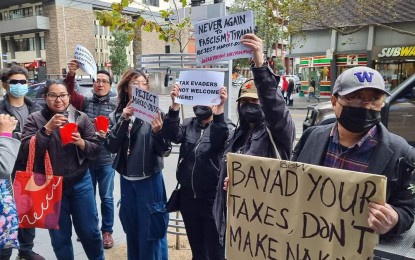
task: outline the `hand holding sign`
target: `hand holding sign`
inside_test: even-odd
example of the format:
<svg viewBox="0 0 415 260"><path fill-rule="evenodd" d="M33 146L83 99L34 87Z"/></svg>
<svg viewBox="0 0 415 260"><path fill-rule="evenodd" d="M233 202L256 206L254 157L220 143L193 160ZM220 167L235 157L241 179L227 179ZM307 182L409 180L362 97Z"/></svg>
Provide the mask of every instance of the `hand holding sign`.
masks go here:
<svg viewBox="0 0 415 260"><path fill-rule="evenodd" d="M262 40L255 35L256 34L246 34L241 38L241 43L245 46L253 50L252 54L253 62L255 63L255 67L261 67L264 62L263 53L263 47Z"/></svg>
<svg viewBox="0 0 415 260"><path fill-rule="evenodd" d="M382 205L372 202L368 204L369 211L368 226L372 229L378 234L385 234L395 227L398 222L399 218L398 214L395 209L388 204Z"/></svg>
<svg viewBox="0 0 415 260"><path fill-rule="evenodd" d="M171 109L175 110L175 111L179 110L180 106L180 104L176 103L175 100L180 94L180 86L177 84L175 84L172 89L170 93L170 94L172 101Z"/></svg>
<svg viewBox="0 0 415 260"><path fill-rule="evenodd" d="M133 115L134 114L133 109L131 105L132 104L132 100L130 100L127 104L125 108L123 110L121 117L127 120L131 119L131 118Z"/></svg>
<svg viewBox="0 0 415 260"><path fill-rule="evenodd" d="M152 132L156 134L162 129L163 124L163 120L160 112L158 112L158 117L152 120L151 123L152 128Z"/></svg>
<svg viewBox="0 0 415 260"><path fill-rule="evenodd" d="M220 90L220 103L216 108L215 114L219 115L220 114L224 113L224 105L228 97L226 88L224 87L223 86Z"/></svg>
<svg viewBox="0 0 415 260"><path fill-rule="evenodd" d="M68 75L73 75L71 76L75 75L77 69L79 69L79 65L77 61L78 60L72 59L68 64Z"/></svg>

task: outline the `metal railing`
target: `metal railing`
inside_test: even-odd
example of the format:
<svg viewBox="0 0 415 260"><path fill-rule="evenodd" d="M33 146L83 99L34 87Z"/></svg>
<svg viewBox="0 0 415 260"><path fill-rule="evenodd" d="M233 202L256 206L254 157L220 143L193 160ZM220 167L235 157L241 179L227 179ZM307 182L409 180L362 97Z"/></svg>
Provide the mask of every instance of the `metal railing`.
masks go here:
<svg viewBox="0 0 415 260"><path fill-rule="evenodd" d="M175 218L169 218L169 222L168 227L174 229L173 231L171 230L167 230L167 233L175 235L176 242L175 243L175 248L176 250L180 250L181 249L180 240L180 236L187 236L187 235L185 231L185 227L183 219L181 219L180 214L180 212L176 212L175 214L176 214ZM182 231L184 228L184 232Z"/></svg>

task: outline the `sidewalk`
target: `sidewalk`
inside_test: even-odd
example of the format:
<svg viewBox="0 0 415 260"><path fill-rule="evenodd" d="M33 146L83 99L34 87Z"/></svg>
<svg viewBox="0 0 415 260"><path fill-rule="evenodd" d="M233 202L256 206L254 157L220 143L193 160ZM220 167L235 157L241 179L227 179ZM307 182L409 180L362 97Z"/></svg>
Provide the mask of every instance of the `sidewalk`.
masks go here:
<svg viewBox="0 0 415 260"><path fill-rule="evenodd" d="M293 95L293 106L290 106L289 109L296 110L306 110L309 105L311 105L321 103L328 101L330 101L330 97L328 96L320 96L319 99L320 99L318 102L316 98L311 98L311 100L312 101L308 102L308 95L304 95L303 97L300 97L298 93L297 93Z"/></svg>

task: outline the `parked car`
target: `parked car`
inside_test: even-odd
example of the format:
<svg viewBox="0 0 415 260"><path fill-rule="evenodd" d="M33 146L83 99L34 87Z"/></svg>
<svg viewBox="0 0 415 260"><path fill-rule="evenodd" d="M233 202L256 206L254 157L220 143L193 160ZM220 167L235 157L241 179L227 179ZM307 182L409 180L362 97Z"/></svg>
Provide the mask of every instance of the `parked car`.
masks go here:
<svg viewBox="0 0 415 260"><path fill-rule="evenodd" d="M232 86L238 88L240 88L242 84L246 81L247 81L247 78L246 77L242 75L238 75L238 77L237 78L232 80Z"/></svg>
<svg viewBox="0 0 415 260"><path fill-rule="evenodd" d="M414 74L390 92L392 94L385 99L385 104L381 111L381 122L387 127L389 131L398 135L407 140L410 145L415 146L415 74ZM306 117L303 123L303 131L311 126L328 124L336 121L335 115L330 102L325 102L315 105L309 105Z"/></svg>
<svg viewBox="0 0 415 260"><path fill-rule="evenodd" d="M286 77L287 81L289 81L289 79L293 79L294 83L294 90L297 94L300 91L301 87L301 83L300 78L296 75L282 75ZM278 86L279 86L280 89L282 86L282 80L281 79Z"/></svg>
<svg viewBox="0 0 415 260"><path fill-rule="evenodd" d="M34 101L41 105L45 105L45 101L43 93L44 87L45 89L46 82L40 82L42 83L35 84L30 86L26 95L26 96L31 98ZM75 91L81 94L86 97L90 97L90 99L93 95L93 84L92 80L82 80L78 81L78 79L75 84ZM117 100L117 91L116 86L113 82L110 93L109 93L111 101L115 102L116 104Z"/></svg>

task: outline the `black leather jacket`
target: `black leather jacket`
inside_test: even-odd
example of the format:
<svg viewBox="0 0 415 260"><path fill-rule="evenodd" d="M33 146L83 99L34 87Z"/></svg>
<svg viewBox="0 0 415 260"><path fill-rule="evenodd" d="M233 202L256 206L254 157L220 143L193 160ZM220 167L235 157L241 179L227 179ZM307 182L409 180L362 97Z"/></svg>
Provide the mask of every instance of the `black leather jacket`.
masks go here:
<svg viewBox="0 0 415 260"><path fill-rule="evenodd" d="M170 109L168 114L164 117L163 128L163 136L174 143L181 143L178 163L176 173L176 177L181 186L181 188L192 192L195 198L207 197L214 198L219 177L219 163L224 150L224 145L229 133L228 126L233 130L234 126L229 120L225 121L223 114L213 116L213 121L207 125L202 126L196 117L189 118L184 120L183 124L180 124L179 111L175 111Z"/></svg>
<svg viewBox="0 0 415 260"><path fill-rule="evenodd" d="M274 74L268 67L252 68L255 84L258 90L258 95L263 112L265 115L265 122L250 131L248 124L240 119L240 126L235 129L235 131L226 142L225 152L220 164L220 175L215 202L213 207L213 211L220 238L220 242L223 244L226 225L226 193L223 189L223 184L224 180L227 175L226 156L227 152L235 152L240 146L241 142L246 144L243 154L257 156L272 158L276 158L275 150L270 140L270 136L267 132L266 127L270 130L273 139L280 155L282 160L289 160L295 136L295 125L287 108L285 101L277 87L280 78Z"/></svg>
<svg viewBox="0 0 415 260"><path fill-rule="evenodd" d="M104 142L104 146L112 153L117 153L114 161L113 168L123 176L136 177L144 177L149 176L162 170L164 166L163 161L163 157L167 157L171 151L171 144L163 138L161 133L155 134L152 133L151 125L137 118L136 118L130 130L129 127L131 120L124 120L120 114L116 114L114 112L110 114L111 125L113 125L109 134Z"/></svg>

